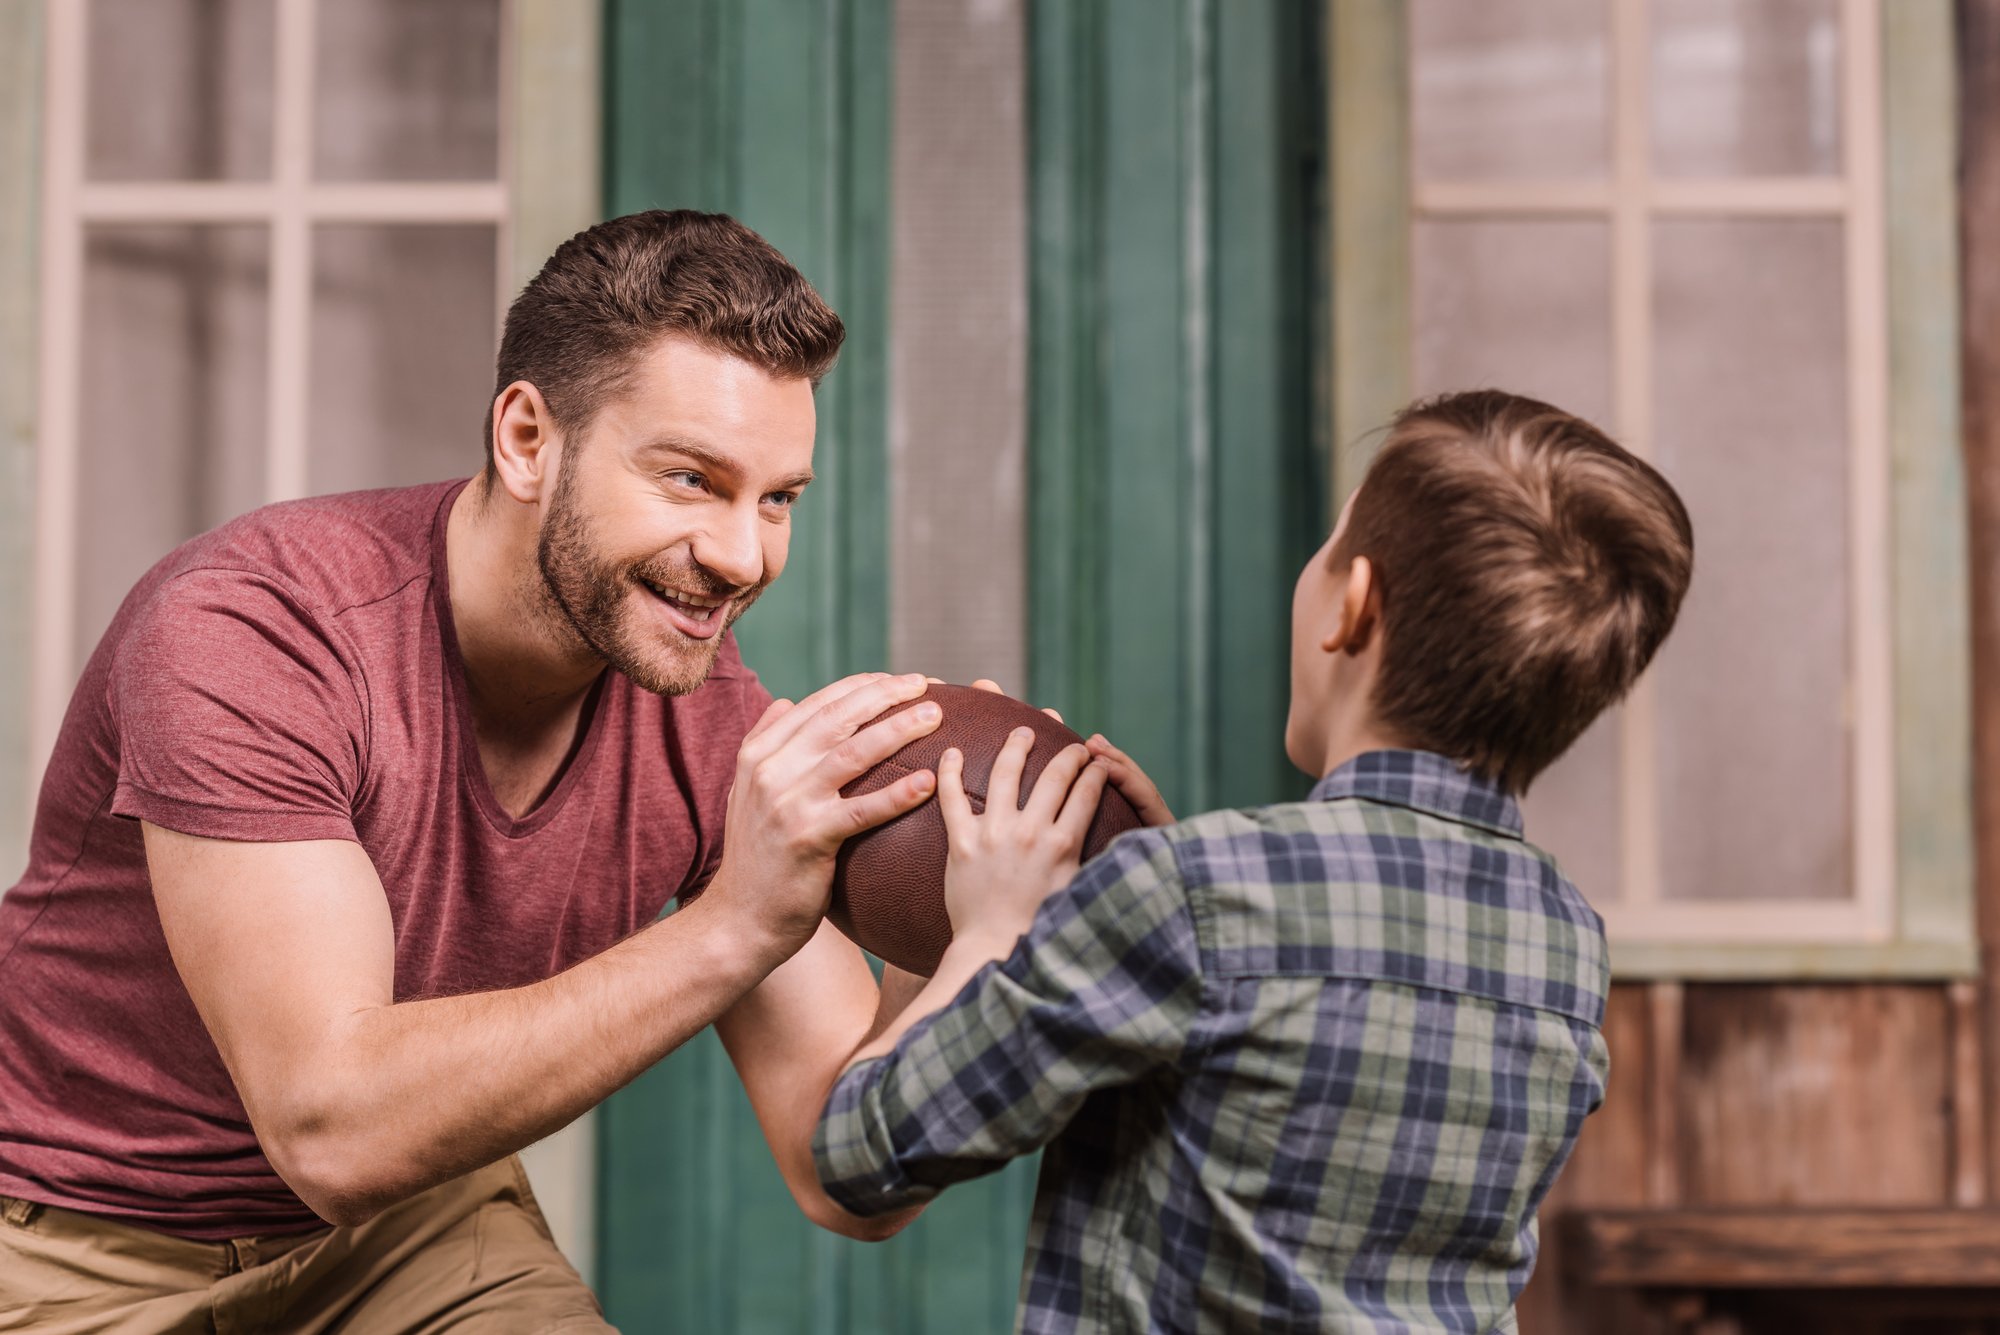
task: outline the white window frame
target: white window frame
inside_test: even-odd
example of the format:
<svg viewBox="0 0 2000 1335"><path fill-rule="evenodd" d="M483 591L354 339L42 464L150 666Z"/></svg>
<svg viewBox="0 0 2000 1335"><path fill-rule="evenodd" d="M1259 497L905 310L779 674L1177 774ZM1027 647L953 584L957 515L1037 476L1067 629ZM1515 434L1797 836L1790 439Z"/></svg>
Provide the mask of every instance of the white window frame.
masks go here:
<svg viewBox="0 0 2000 1335"><path fill-rule="evenodd" d="M1849 480L1848 670L1851 699L1851 895L1815 899L1669 900L1662 890L1656 687L1648 674L1625 702L1621 718L1621 893L1598 904L1615 939L1714 942L1887 942L1895 932L1897 830L1889 577L1888 318L1885 278L1882 100L1879 0L1841 0L1841 160L1837 177L1658 178L1651 171L1651 9L1656 0L1606 0L1610 44L1611 162L1606 180L1428 180L1412 175L1411 220L1588 219L1606 222L1611 236L1612 428L1618 439L1642 458L1651 458L1654 413L1652 225L1657 219L1762 217L1838 220L1844 224Z"/></svg>
<svg viewBox="0 0 2000 1335"><path fill-rule="evenodd" d="M84 228L93 223L263 223L271 228L265 501L293 498L306 490L312 228L319 223L481 223L497 227L496 311L536 272L557 244L601 218L601 0L503 0L500 176L476 182L319 183L312 181L314 40L319 0L276 0L274 168L269 182L86 182L86 0L47 0L43 16L42 150L35 436L37 465L32 603L26 657L29 711L26 755L0 758L26 767L31 808L80 664L75 660L82 271ZM522 1153L558 1241L583 1274L594 1270L594 1119L588 1115ZM513 181L533 181L533 191L514 192Z"/></svg>
<svg viewBox="0 0 2000 1335"><path fill-rule="evenodd" d="M321 182L313 179L317 16L322 0L276 0L272 170L268 180L95 182L85 179L88 0L49 0L45 26L36 529L30 665L30 753L37 773L49 754L80 664L76 659L83 264L86 229L97 224L261 224L269 229L264 503L296 498L307 493L314 227L325 223L490 225L496 229L495 312L557 243L599 216L598 5L570 0L503 0L501 144L495 178L472 181ZM511 180L536 180L535 198L516 207Z"/></svg>

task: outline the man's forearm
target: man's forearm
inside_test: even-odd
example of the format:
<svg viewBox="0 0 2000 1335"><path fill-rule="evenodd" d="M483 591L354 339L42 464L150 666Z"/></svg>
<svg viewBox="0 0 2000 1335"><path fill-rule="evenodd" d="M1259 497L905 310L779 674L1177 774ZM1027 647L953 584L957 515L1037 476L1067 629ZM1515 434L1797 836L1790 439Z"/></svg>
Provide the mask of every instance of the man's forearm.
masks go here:
<svg viewBox="0 0 2000 1335"><path fill-rule="evenodd" d="M953 938L934 973L915 993L884 1020L880 1015L868 1038L852 1055L841 1069L888 1053L908 1030L923 1019L946 1006L987 963L1007 958L1020 938L991 935L974 936L964 935Z"/></svg>
<svg viewBox="0 0 2000 1335"><path fill-rule="evenodd" d="M363 1219L387 1205L512 1153L576 1118L715 1020L786 957L782 944L756 940L738 920L699 901L553 978L515 989L375 1007L356 1012L302 1076L317 1092L284 1113L273 1162L315 1210L337 1223Z"/></svg>

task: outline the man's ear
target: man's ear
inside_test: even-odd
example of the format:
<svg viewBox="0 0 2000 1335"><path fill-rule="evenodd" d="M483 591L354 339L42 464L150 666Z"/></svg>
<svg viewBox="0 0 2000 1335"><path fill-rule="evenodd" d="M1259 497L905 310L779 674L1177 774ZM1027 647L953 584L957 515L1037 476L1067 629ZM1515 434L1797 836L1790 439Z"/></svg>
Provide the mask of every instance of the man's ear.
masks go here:
<svg viewBox="0 0 2000 1335"><path fill-rule="evenodd" d="M518 502L531 505L547 497L554 482L554 469L560 457L561 439L540 390L527 381L513 381L502 390L494 402L492 436L492 466L499 486Z"/></svg>
<svg viewBox="0 0 2000 1335"><path fill-rule="evenodd" d="M1372 562L1366 556L1357 556L1351 561L1338 609L1338 620L1333 631L1322 639L1320 648L1329 653L1344 651L1351 655L1364 651L1380 629L1381 605L1379 586L1373 576Z"/></svg>

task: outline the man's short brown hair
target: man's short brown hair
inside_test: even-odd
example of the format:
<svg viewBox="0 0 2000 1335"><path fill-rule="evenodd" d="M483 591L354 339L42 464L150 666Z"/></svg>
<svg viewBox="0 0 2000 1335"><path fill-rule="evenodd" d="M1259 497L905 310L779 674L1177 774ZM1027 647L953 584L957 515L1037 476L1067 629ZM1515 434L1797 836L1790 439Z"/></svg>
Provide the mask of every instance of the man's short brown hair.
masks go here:
<svg viewBox="0 0 2000 1335"><path fill-rule="evenodd" d="M1565 751L1599 714L1623 696L1653 657L1676 619L1692 572L1693 534L1687 511L1667 480L1589 423L1549 404L1486 389L1416 402L1397 417L1358 490L1334 559L1341 565L1368 556L1381 592L1384 644L1374 708L1381 722L1408 745L1442 753L1517 794Z"/></svg>
<svg viewBox="0 0 2000 1335"><path fill-rule="evenodd" d="M561 429L579 433L621 387L640 353L663 335L678 334L751 362L774 376L818 382L832 367L844 337L843 324L802 275L762 237L730 216L685 210L652 210L601 222L564 242L510 305L499 352L494 397L516 380L536 385ZM491 460L491 406L485 435Z"/></svg>

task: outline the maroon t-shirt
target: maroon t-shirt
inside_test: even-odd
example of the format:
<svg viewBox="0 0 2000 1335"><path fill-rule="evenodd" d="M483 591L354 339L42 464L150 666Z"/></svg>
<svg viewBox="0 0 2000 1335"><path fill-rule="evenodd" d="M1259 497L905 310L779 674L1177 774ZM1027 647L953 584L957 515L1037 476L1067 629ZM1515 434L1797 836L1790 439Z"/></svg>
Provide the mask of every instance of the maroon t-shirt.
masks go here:
<svg viewBox="0 0 2000 1335"><path fill-rule="evenodd" d="M463 482L315 499L264 508L183 545L148 573L126 600L82 674L43 784L25 877L0 900L0 1193L96 1213L199 1239L300 1230L320 1223L267 1163L222 1061L170 959L151 892L138 820L194 835L244 841L351 839L366 849L386 892L394 923L397 1000L528 985L601 951L655 918L675 895L704 883L718 862L726 798L740 741L770 698L727 639L709 682L684 698L660 698L607 671L584 708L582 737L552 792L521 820L510 818L489 790L477 751L445 575L445 517Z"/></svg>

